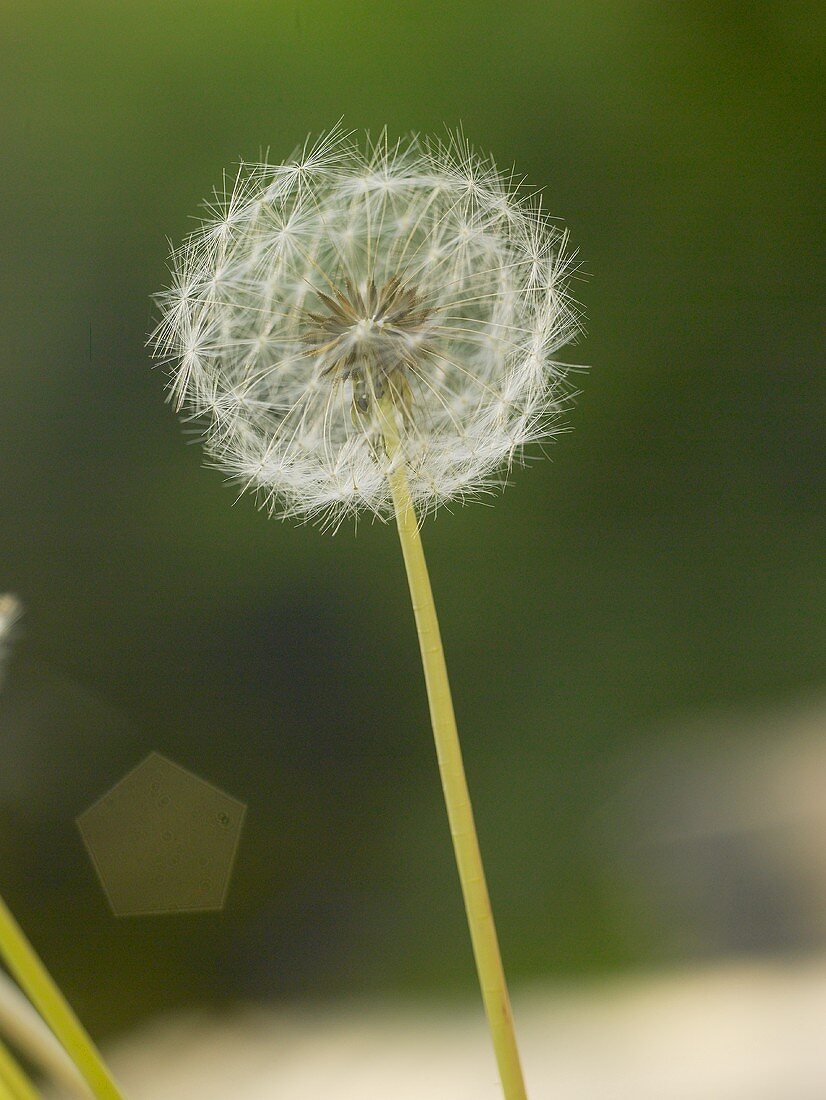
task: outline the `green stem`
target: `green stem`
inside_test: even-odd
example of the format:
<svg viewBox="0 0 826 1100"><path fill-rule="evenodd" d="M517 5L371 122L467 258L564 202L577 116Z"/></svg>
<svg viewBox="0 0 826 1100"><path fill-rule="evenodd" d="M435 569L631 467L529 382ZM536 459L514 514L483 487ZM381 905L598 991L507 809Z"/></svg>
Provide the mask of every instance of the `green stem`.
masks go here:
<svg viewBox="0 0 826 1100"><path fill-rule="evenodd" d="M90 1094L89 1089L74 1063L31 1003L4 969L0 969L0 1035L47 1079L60 1086L61 1093L85 1100L89 1100Z"/></svg>
<svg viewBox="0 0 826 1100"><path fill-rule="evenodd" d="M52 1030L87 1082L97 1100L124 1100L121 1095L92 1040L77 1018L2 899L0 897L0 953L9 969Z"/></svg>
<svg viewBox="0 0 826 1100"><path fill-rule="evenodd" d="M386 395L378 405L388 464L388 475L417 628L438 762L475 959L490 1031L506 1100L528 1100L516 1040L511 1008L466 780L440 632L429 576L400 446L395 407Z"/></svg>
<svg viewBox="0 0 826 1100"><path fill-rule="evenodd" d="M40 1100L40 1095L9 1048L0 1039L0 1080L7 1088L13 1100Z"/></svg>

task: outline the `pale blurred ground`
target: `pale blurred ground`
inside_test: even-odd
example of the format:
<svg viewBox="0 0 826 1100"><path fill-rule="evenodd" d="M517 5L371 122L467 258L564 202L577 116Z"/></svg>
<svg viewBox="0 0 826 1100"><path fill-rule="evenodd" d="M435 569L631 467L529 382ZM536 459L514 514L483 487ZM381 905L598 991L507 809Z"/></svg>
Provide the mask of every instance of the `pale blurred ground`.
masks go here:
<svg viewBox="0 0 826 1100"><path fill-rule="evenodd" d="M541 990L519 997L515 1005L531 1100L821 1100L826 1094L826 1057L823 1052L823 1025L826 1018L826 957L771 963L724 964L703 969L596 985L587 990ZM448 1100L497 1100L501 1095L484 1025L477 1010L459 1012L367 1005L310 1014L240 1010L221 1017L168 1016L134 1033L109 1050L112 1067L132 1100Z"/></svg>

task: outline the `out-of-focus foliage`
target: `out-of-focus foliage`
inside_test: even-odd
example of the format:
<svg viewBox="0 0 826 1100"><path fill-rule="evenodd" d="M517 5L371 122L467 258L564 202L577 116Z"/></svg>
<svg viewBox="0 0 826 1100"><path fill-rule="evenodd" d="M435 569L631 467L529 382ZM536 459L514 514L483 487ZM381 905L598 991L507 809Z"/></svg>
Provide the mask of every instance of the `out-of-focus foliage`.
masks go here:
<svg viewBox="0 0 826 1100"><path fill-rule="evenodd" d="M683 714L785 701L823 685L826 597L823 584L823 374L816 366L818 43L824 28L816 5L530 3L204 2L6 3L0 22L2 310L0 314L0 583L27 606L0 708L0 885L59 980L93 1028L121 1026L165 1004L242 995L311 997L380 989L470 990L474 978L430 738L411 617L394 530L366 524L331 536L270 521L226 488L171 413L143 345L170 238L186 233L189 215L237 158L278 157L333 122L400 133L456 127L544 188L548 207L567 222L591 277L578 288L590 316L576 426L494 503L442 515L425 532L504 952L515 981L702 953L709 945L690 915L651 909L636 877L620 874L611 853L660 732ZM250 805L227 908L222 915L114 921L88 864L73 818L152 750L162 752Z"/></svg>

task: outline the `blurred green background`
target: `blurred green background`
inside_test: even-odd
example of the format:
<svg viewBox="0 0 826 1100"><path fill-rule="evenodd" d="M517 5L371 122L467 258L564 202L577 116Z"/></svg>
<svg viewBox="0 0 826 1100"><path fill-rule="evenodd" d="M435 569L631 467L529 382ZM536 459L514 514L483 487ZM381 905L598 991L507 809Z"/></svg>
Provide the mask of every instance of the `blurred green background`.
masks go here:
<svg viewBox="0 0 826 1100"><path fill-rule="evenodd" d="M543 188L548 208L567 222L588 276L578 286L589 333L568 359L589 365L568 433L489 507L472 505L426 523L425 535L504 955L514 985L738 951L811 947L811 934L767 917L753 943L727 937L647 887L646 865L616 859L650 760L688 717L784 705L825 687L823 374L817 360L818 72L824 13L820 4L448 2L55 2L5 3L0 18L0 230L2 301L0 316L0 585L26 604L0 707L0 888L92 1030L115 1031L165 1007L254 997L310 1000L375 992L472 996L475 980L443 809L401 560L393 528L365 523L332 536L268 519L203 466L197 439L177 422L143 344L154 321L150 295L164 284L168 237L180 241L205 197L239 158L279 157L342 117L347 127L438 133L462 123L469 139ZM212 781L250 806L227 905L220 914L114 920L74 826L76 816L153 749Z"/></svg>

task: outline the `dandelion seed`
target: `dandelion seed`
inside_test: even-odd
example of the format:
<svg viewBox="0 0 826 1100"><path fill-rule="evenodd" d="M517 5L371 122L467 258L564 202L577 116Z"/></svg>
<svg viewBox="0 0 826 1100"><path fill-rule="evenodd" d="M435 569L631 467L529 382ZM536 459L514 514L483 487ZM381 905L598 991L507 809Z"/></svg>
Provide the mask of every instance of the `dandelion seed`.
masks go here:
<svg viewBox="0 0 826 1100"><path fill-rule="evenodd" d="M376 456L380 431L377 403L386 391L393 395L401 416L400 444L414 503L420 513L500 483L527 443L555 434L571 391L555 352L578 332L578 312L566 289L573 263L564 234L544 216L538 202L523 198L493 164L474 154L462 141L389 143L385 135L363 148L338 130L301 150L287 165L242 165L227 192L210 205L208 219L172 257L172 284L159 298L162 318L152 338L156 353L171 364L170 394L177 406L207 420L207 449L216 463L258 493L263 503L278 514L338 521L362 509L386 517L394 510L388 483Z"/></svg>
<svg viewBox="0 0 826 1100"><path fill-rule="evenodd" d="M506 1100L527 1100L510 1007L467 787L435 609L417 519L443 503L497 485L528 443L552 435L571 392L555 352L578 331L578 312L567 291L573 262L564 235L492 165L463 141L389 143L385 135L363 148L337 130L305 148L289 164L242 166L231 189L210 208L210 217L173 257L171 288L159 297L163 316L152 339L157 353L171 363L170 394L178 406L207 421L206 446L214 461L256 492L273 513L337 522L362 510L396 517L417 627L439 766L478 973Z"/></svg>

